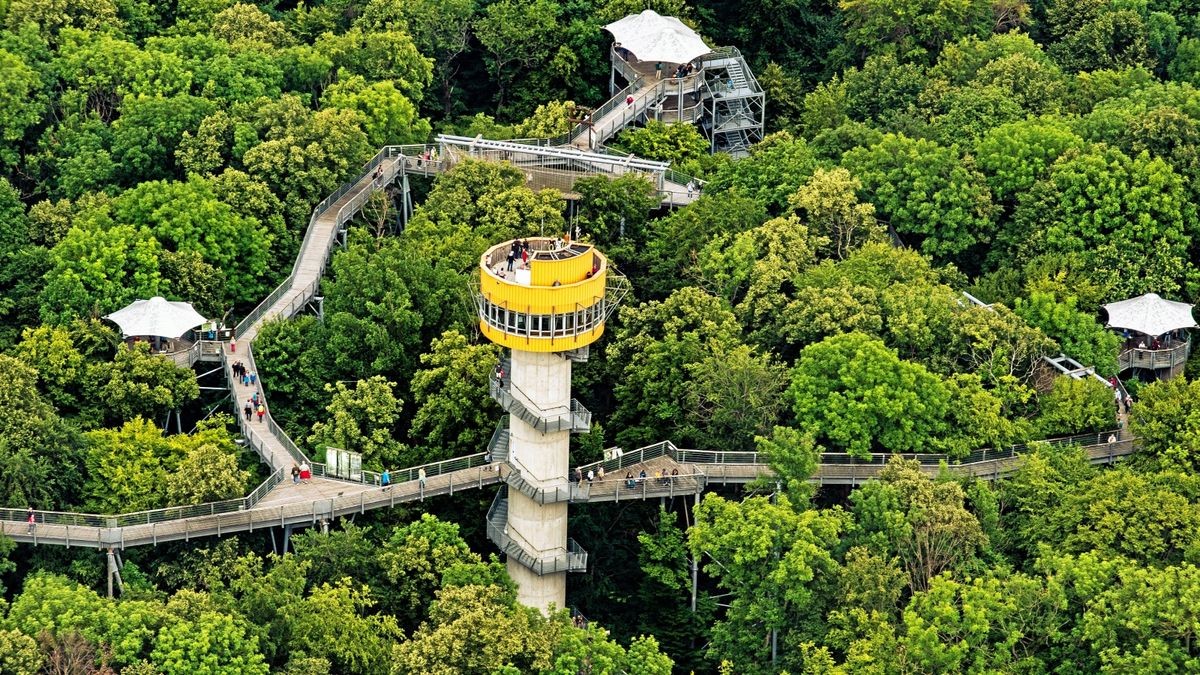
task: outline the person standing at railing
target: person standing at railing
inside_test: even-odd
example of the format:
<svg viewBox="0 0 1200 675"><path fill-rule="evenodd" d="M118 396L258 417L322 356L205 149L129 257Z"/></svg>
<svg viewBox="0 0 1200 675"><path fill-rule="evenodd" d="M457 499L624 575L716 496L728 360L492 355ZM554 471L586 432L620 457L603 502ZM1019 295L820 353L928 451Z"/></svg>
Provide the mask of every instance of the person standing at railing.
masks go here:
<svg viewBox="0 0 1200 675"><path fill-rule="evenodd" d="M424 491L426 484L426 473L424 468L420 468L418 471L418 481L420 490Z"/></svg>
<svg viewBox="0 0 1200 675"><path fill-rule="evenodd" d="M36 523L36 515L33 508L29 506L27 513L28 531L30 535L34 534Z"/></svg>
<svg viewBox="0 0 1200 675"><path fill-rule="evenodd" d="M385 487L389 486L391 482L390 477L389 471L385 468L380 476L380 480L381 486Z"/></svg>

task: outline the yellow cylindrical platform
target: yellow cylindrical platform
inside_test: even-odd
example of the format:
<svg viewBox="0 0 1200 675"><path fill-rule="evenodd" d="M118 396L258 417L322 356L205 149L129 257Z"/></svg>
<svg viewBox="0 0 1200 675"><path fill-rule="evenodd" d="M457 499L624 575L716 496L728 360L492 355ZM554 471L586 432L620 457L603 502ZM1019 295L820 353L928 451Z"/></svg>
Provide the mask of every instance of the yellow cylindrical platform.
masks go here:
<svg viewBox="0 0 1200 675"><path fill-rule="evenodd" d="M606 257L589 244L568 244L553 238L538 237L519 240L529 244L528 262L514 248L514 240L493 247L481 256L479 293L477 299L481 331L489 340L508 348L537 352L562 352L587 346L601 337L607 312L606 299L608 264Z"/></svg>

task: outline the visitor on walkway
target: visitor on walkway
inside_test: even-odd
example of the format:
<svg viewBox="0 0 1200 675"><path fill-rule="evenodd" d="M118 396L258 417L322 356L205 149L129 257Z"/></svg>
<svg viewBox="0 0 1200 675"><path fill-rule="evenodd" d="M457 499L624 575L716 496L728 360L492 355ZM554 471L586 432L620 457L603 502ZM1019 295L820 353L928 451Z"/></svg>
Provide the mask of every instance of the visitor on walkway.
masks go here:
<svg viewBox="0 0 1200 675"><path fill-rule="evenodd" d="M628 489L634 489L637 485L632 472L627 472L625 484Z"/></svg>
<svg viewBox="0 0 1200 675"><path fill-rule="evenodd" d="M260 403L257 409L258 422L262 423L266 410L264 405Z"/></svg>
<svg viewBox="0 0 1200 675"><path fill-rule="evenodd" d="M259 392L255 391L251 399L254 406L257 407L259 403L260 399Z"/></svg>
<svg viewBox="0 0 1200 675"><path fill-rule="evenodd" d="M595 474L594 470L590 469L589 470L586 477L588 482L591 483L593 482L595 478Z"/></svg>
<svg viewBox="0 0 1200 675"><path fill-rule="evenodd" d="M603 464L600 464L597 470L597 479L599 482L603 482L605 475L605 470Z"/></svg>
<svg viewBox="0 0 1200 675"><path fill-rule="evenodd" d="M300 480L300 468L294 463L291 472L293 484L299 484Z"/></svg>
<svg viewBox="0 0 1200 675"><path fill-rule="evenodd" d="M627 107L631 107L633 105L634 101L634 96L631 94L627 96L626 101Z"/></svg>
<svg viewBox="0 0 1200 675"><path fill-rule="evenodd" d="M639 472L639 477L638 481L637 481L639 485L644 483L647 477L646 471L644 469Z"/></svg>
<svg viewBox="0 0 1200 675"><path fill-rule="evenodd" d="M31 536L35 530L36 520L36 516L33 508L29 507L27 511L27 515L28 531Z"/></svg>
<svg viewBox="0 0 1200 675"><path fill-rule="evenodd" d="M691 199L695 190L696 186L695 179L689 180L687 184L686 183L687 197Z"/></svg>
<svg viewBox="0 0 1200 675"><path fill-rule="evenodd" d="M380 477L381 486L389 486L391 482L390 475L389 471L385 468L381 474Z"/></svg>
<svg viewBox="0 0 1200 675"><path fill-rule="evenodd" d="M300 466L300 479L302 483L309 483L311 479L311 468L307 461L303 461Z"/></svg>
<svg viewBox="0 0 1200 675"><path fill-rule="evenodd" d="M575 481L577 485L581 485L583 479L583 475L581 469L577 466L574 473L575 477Z"/></svg>
<svg viewBox="0 0 1200 675"><path fill-rule="evenodd" d="M250 372L249 377L249 381L250 385L252 385L256 384L256 372Z"/></svg>
<svg viewBox="0 0 1200 675"><path fill-rule="evenodd" d="M420 468L418 471L418 481L420 490L423 491L426 485L426 473L424 468Z"/></svg>
<svg viewBox="0 0 1200 675"><path fill-rule="evenodd" d="M253 406L250 400L248 399L243 409L246 421L251 421L253 412Z"/></svg>
<svg viewBox="0 0 1200 675"><path fill-rule="evenodd" d="M232 336L231 335L230 342L230 349L232 353L236 353L236 338Z"/></svg>

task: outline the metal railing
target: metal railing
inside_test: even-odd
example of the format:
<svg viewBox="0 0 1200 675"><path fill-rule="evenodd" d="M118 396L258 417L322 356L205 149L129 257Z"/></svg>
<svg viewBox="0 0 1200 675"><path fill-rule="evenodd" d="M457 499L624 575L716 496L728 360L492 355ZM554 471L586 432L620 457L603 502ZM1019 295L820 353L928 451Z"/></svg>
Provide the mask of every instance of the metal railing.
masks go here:
<svg viewBox="0 0 1200 675"><path fill-rule="evenodd" d="M509 527L507 521L508 504L504 489L498 491L487 514L486 527L488 538L506 554L539 576L562 572L586 572L587 553L579 544L569 537L565 546L548 549L540 549L534 546L519 533Z"/></svg>
<svg viewBox="0 0 1200 675"><path fill-rule="evenodd" d="M510 433L508 429L508 416L506 415L501 417L487 444L487 453L490 457L492 462L506 462L509 456L510 442Z"/></svg>
<svg viewBox="0 0 1200 675"><path fill-rule="evenodd" d="M254 508L271 490L285 480L287 473L283 468L275 471L245 497L211 502L195 505L176 506L118 514L99 514L74 512L34 511L37 524L76 525L111 528L154 523L247 510ZM419 483L421 470L425 470L426 480L464 470L487 467L483 453L471 455L410 467L391 472L393 485L408 482ZM17 509L0 509L0 521L25 522L28 516L28 511ZM353 484L360 483L379 486L379 473L363 472L368 477L359 481L340 481ZM323 475L324 464L316 464L314 468L314 475Z"/></svg>
<svg viewBox="0 0 1200 675"><path fill-rule="evenodd" d="M1167 368L1173 368L1186 362L1190 354L1190 339L1180 344L1172 347L1154 350L1154 349L1129 348L1121 351L1118 356L1118 367L1122 370L1133 368L1158 369Z"/></svg>
<svg viewBox="0 0 1200 675"><path fill-rule="evenodd" d="M569 431L575 433L587 433L591 426L591 413L576 399L571 399L569 405L555 407L549 410L542 409L530 402L514 396L509 390L510 377L503 386L493 378L489 380L489 393L506 412L517 417L542 433Z"/></svg>

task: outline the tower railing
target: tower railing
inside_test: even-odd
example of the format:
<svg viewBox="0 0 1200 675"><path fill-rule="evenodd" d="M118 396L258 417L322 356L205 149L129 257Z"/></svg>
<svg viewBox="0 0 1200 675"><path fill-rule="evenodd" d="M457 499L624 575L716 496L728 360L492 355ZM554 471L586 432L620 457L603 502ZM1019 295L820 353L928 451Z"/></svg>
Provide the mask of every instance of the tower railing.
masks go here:
<svg viewBox="0 0 1200 675"><path fill-rule="evenodd" d="M1118 369L1123 370L1133 368L1156 369L1173 368L1186 362L1190 354L1190 338L1182 343L1171 347L1159 349L1127 348L1121 351L1118 356Z"/></svg>

